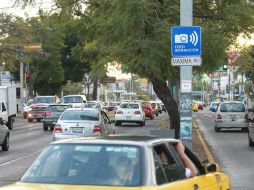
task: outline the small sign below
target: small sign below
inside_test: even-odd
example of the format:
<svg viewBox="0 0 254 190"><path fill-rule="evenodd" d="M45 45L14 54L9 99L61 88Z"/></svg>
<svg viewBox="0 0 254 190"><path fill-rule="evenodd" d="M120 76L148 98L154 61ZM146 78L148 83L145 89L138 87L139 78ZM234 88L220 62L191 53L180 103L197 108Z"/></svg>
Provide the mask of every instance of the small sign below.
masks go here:
<svg viewBox="0 0 254 190"><path fill-rule="evenodd" d="M202 60L201 57L172 57L171 61L171 65L174 66L200 66L202 64Z"/></svg>
<svg viewBox="0 0 254 190"><path fill-rule="evenodd" d="M192 81L190 80L182 80L181 83L181 92L192 92Z"/></svg>

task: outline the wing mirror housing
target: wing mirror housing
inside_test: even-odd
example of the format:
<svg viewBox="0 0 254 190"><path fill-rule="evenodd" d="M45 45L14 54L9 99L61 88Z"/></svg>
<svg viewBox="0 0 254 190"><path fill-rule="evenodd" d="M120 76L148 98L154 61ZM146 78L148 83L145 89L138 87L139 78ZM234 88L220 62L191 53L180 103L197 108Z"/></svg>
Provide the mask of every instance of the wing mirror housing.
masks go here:
<svg viewBox="0 0 254 190"><path fill-rule="evenodd" d="M219 172L220 170L220 168L218 164L213 163L209 163L205 165L204 168L206 173Z"/></svg>

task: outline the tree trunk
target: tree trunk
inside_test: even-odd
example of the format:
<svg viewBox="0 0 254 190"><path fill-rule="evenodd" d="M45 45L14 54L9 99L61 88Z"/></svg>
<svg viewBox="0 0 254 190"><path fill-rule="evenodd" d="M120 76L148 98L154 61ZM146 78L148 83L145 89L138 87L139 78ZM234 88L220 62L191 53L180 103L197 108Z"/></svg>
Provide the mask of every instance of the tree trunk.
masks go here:
<svg viewBox="0 0 254 190"><path fill-rule="evenodd" d="M97 93L98 87L98 80L96 79L94 79L93 84L93 100L97 100L97 95L98 91Z"/></svg>
<svg viewBox="0 0 254 190"><path fill-rule="evenodd" d="M180 117L178 109L178 106L173 97L170 90L167 85L166 82L167 81L161 81L154 77L151 77L150 79L153 85L153 88L155 92L159 98L164 104L168 112L168 113L170 120L170 127L171 129L175 129L175 138L178 139L179 139L180 131Z"/></svg>

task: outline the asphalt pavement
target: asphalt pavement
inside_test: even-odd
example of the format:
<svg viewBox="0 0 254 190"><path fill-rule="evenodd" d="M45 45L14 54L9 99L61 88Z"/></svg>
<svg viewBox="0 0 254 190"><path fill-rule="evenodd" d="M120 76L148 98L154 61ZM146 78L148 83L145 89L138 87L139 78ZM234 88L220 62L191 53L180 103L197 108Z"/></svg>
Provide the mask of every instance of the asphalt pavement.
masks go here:
<svg viewBox="0 0 254 190"><path fill-rule="evenodd" d="M214 131L214 120L215 114L212 112L210 112L207 107L204 111L200 111L193 115L196 120L198 126L203 133L204 134L204 138L210 146L216 156L215 160L218 160L223 171L227 172L231 177L233 190L249 190L254 189L254 174L252 169L254 168L254 158L253 160L254 152L253 154L254 148L248 146L248 137L246 132L243 132L239 129L229 129L223 130L219 133Z"/></svg>

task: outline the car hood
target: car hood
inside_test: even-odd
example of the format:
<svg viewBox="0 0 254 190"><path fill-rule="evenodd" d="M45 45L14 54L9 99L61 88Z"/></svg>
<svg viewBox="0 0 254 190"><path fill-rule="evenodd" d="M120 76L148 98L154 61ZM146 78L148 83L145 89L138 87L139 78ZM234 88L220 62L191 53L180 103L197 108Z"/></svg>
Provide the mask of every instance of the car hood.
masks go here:
<svg viewBox="0 0 254 190"><path fill-rule="evenodd" d="M40 107L46 107L50 104L44 103L35 103L37 104L32 104L31 107L35 107L33 106Z"/></svg>
<svg viewBox="0 0 254 190"><path fill-rule="evenodd" d="M54 183L54 185L34 183L26 183L18 182L16 183L11 185L5 186L0 188L0 190L85 190L125 190L129 189L134 190L141 190L141 187L125 187L115 186L117 187L109 186L95 186L77 185L55 185Z"/></svg>

